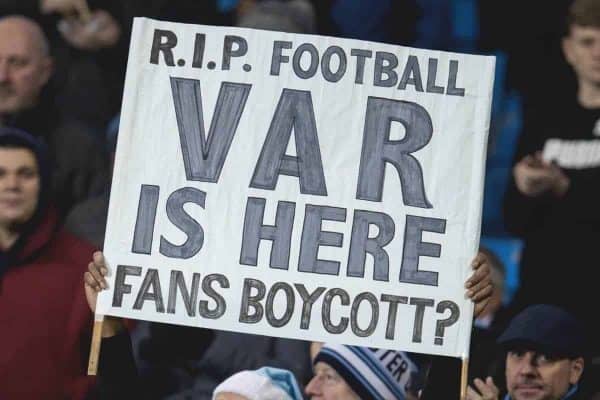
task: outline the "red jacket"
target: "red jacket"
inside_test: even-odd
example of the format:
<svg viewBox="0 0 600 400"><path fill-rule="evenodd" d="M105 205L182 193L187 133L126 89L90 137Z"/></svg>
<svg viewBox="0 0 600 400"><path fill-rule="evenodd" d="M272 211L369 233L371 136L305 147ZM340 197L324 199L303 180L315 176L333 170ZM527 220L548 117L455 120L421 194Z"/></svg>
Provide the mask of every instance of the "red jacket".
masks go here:
<svg viewBox="0 0 600 400"><path fill-rule="evenodd" d="M86 302L83 284L83 274L94 250L90 245L63 231L56 232L57 218L51 211L28 238L23 248L18 252L9 268L0 278L0 400L55 399L84 399L94 381L86 376L87 356L89 350L92 322L92 315Z"/></svg>

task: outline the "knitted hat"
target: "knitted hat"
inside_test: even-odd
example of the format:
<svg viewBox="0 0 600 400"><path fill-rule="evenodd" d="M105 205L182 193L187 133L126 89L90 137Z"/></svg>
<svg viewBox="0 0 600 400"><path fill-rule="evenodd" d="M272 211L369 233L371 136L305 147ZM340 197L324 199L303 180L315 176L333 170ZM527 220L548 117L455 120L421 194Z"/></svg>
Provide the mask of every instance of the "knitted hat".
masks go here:
<svg viewBox="0 0 600 400"><path fill-rule="evenodd" d="M290 372L286 370L268 367L265 367L255 371L242 371L233 375L220 384L213 392L213 400L215 399L218 394L226 392L238 394L246 397L250 400L302 400L303 398L294 375Z"/></svg>
<svg viewBox="0 0 600 400"><path fill-rule="evenodd" d="M323 362L332 367L346 382L360 398L379 400L405 400L408 392L416 394L423 384L421 369L410 357L408 353L398 351L332 344L325 344L315 358L314 363Z"/></svg>

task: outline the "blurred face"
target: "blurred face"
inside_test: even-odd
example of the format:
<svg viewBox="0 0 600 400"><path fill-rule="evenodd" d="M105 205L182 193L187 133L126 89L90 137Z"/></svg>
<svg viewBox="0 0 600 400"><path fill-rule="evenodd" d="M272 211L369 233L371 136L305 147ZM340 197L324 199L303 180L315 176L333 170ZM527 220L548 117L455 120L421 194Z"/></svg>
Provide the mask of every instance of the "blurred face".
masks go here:
<svg viewBox="0 0 600 400"><path fill-rule="evenodd" d="M31 107L36 103L42 88L47 82L50 77L52 69L52 61L43 51L39 28L31 22L22 18L8 17L0 21L0 116L14 113Z"/></svg>
<svg viewBox="0 0 600 400"><path fill-rule="evenodd" d="M566 393L571 385L577 383L583 371L583 358L578 358L574 360L566 359L554 359L533 351L518 350L509 352L506 359L506 376L508 392L513 400L560 400Z"/></svg>
<svg viewBox="0 0 600 400"><path fill-rule="evenodd" d="M335 370L327 364L319 362L315 365L314 372L314 376L306 387L306 392L310 397L311 400L361 400L358 396Z"/></svg>
<svg viewBox="0 0 600 400"><path fill-rule="evenodd" d="M586 27L574 25L570 29L570 35L563 40L563 51L567 60L575 71L581 85L587 85L600 86L600 28L590 27Z"/></svg>
<svg viewBox="0 0 600 400"><path fill-rule="evenodd" d="M36 210L40 188L40 181L37 164L34 154L29 149L11 148L4 148L0 147L0 229L10 229L23 224L31 218Z"/></svg>

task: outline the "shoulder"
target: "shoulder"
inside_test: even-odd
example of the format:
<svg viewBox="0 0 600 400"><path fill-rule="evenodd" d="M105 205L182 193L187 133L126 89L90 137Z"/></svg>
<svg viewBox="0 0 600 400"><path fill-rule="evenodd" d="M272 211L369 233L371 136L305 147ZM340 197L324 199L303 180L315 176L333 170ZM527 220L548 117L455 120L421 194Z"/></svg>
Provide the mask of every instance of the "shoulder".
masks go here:
<svg viewBox="0 0 600 400"><path fill-rule="evenodd" d="M84 240L79 238L62 228L56 233L54 239L49 243L48 252L48 256L54 259L60 260L61 263L70 266L75 266L83 268L91 261L93 253L97 250L93 245Z"/></svg>

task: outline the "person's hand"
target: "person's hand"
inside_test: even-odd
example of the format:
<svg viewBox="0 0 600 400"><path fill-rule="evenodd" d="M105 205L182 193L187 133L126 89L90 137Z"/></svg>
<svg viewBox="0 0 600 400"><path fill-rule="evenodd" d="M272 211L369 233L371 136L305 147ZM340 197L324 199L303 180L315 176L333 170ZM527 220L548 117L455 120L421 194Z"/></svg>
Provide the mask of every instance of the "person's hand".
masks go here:
<svg viewBox="0 0 600 400"><path fill-rule="evenodd" d="M499 396L499 390L496 386L491 377L487 377L485 381L478 378L474 380L475 390L472 386L468 386L466 400L498 400Z"/></svg>
<svg viewBox="0 0 600 400"><path fill-rule="evenodd" d="M467 296L475 303L474 308L474 318L478 317L489 303L493 290L493 285L491 279L491 268L489 264L489 261L484 253L479 252L470 265L474 271L472 276L467 281L465 284L467 291Z"/></svg>
<svg viewBox="0 0 600 400"><path fill-rule="evenodd" d="M100 291L109 288L105 278L108 274L108 270L105 263L104 257L102 252L98 251L93 254L93 259L88 265L88 271L84 273L84 284L86 299L91 311L95 312L96 308L97 296ZM103 323L102 336L103 338L114 336L124 328L123 322L120 318L110 317L105 317Z"/></svg>
<svg viewBox="0 0 600 400"><path fill-rule="evenodd" d="M513 174L517 188L523 195L530 197L536 197L548 192L551 192L558 197L565 195L570 183L569 178L565 175L561 168L553 163L550 163L542 159L541 153L526 156L515 165L513 169Z"/></svg>
<svg viewBox="0 0 600 400"><path fill-rule="evenodd" d="M39 3L41 12L44 14L51 14L55 13L63 15L65 17L75 16L85 21L89 20L91 16L89 7L86 0L40 0Z"/></svg>
<svg viewBox="0 0 600 400"><path fill-rule="evenodd" d="M552 180L552 187L551 187L553 194L557 197L561 197L565 195L570 186L570 179L559 166L554 163L548 164L551 171L553 177Z"/></svg>
<svg viewBox="0 0 600 400"><path fill-rule="evenodd" d="M82 50L92 51L113 46L117 43L121 35L121 28L113 16L105 10L96 10L90 13L90 17L87 21L79 18L65 18L59 22L58 29L65 41L75 48Z"/></svg>

